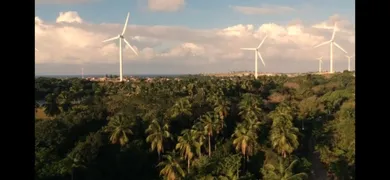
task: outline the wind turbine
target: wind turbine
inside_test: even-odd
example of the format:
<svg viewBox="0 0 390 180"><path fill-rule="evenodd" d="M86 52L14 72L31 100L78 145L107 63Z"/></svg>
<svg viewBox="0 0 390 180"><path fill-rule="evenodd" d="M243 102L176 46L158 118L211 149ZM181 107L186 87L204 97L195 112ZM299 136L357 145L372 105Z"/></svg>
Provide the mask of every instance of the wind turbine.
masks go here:
<svg viewBox="0 0 390 180"><path fill-rule="evenodd" d="M322 57L323 59L322 55L321 57L315 59L319 60L319 73L323 72L322 71Z"/></svg>
<svg viewBox="0 0 390 180"><path fill-rule="evenodd" d="M350 64L351 59L353 56L354 55L350 56L347 56L346 54L346 56L348 59L348 71L351 71Z"/></svg>
<svg viewBox="0 0 390 180"><path fill-rule="evenodd" d="M118 39L119 41L119 54L120 72L120 81L123 81L123 75L122 58L122 40L131 48L134 53L138 56L138 54L133 48L127 40L125 39L124 34L126 30L127 25L130 14L128 12L126 20L122 33L114 37L103 41L104 42L112 41Z"/></svg>
<svg viewBox="0 0 390 180"><path fill-rule="evenodd" d="M265 40L268 36L267 34L263 39L258 46L259 47L253 48L241 48L241 50L249 50L254 51L255 55L255 79L257 79L258 75L258 66L257 62L258 56L259 56L261 60L263 65L265 66L265 63L259 51L260 46L261 47Z"/></svg>
<svg viewBox="0 0 390 180"><path fill-rule="evenodd" d="M330 40L322 43L314 47L315 48L316 48L329 43L330 45L330 73L333 73L333 45L334 45L347 54L347 52L338 44L334 41L336 32L336 23L335 23L333 28L333 32L332 36Z"/></svg>
<svg viewBox="0 0 390 180"><path fill-rule="evenodd" d="M39 51L36 47L35 50L35 51Z"/></svg>

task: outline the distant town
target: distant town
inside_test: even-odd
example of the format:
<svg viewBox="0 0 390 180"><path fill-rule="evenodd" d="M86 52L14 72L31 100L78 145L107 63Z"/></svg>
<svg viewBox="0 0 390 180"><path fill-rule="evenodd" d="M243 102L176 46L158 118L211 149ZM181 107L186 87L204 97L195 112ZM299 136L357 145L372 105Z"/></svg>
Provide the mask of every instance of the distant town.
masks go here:
<svg viewBox="0 0 390 180"><path fill-rule="evenodd" d="M180 80L180 77L187 76L205 76L226 77L237 77L254 76L254 72L250 71L231 71L233 72L223 73L205 73L197 74L189 75L191 74L185 75L179 75L175 76L171 75L167 76L163 75L157 76L158 75L153 75L149 76L145 75L141 77L136 75L132 76L125 76L123 77L123 81L129 82L130 81L138 81L143 78L146 82L151 81L156 78L160 78L160 80ZM317 72L295 73L280 73L268 72L258 73L259 76L280 76L285 75L289 77L293 77L307 74L320 75L328 76L332 74L334 74L326 71L324 72ZM98 77L95 76L91 77L81 77L84 79L92 81L115 81L113 82L119 81L119 76L115 75L104 75L106 76Z"/></svg>

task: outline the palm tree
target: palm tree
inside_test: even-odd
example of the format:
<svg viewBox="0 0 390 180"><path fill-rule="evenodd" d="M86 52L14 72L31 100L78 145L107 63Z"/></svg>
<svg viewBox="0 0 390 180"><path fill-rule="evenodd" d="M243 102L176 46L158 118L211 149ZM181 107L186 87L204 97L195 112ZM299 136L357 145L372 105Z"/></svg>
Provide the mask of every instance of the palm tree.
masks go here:
<svg viewBox="0 0 390 180"><path fill-rule="evenodd" d="M275 166L271 164L267 164L260 170L263 175L263 179L266 180L303 180L308 178L308 175L305 173L300 173L294 174L293 170L294 166L298 163L298 160L294 160L287 166L286 167L285 161L281 158L279 156L278 161L278 165L276 168Z"/></svg>
<svg viewBox="0 0 390 180"><path fill-rule="evenodd" d="M61 112L59 108L59 106L57 102L56 95L53 93L46 95L45 101L46 101L44 106L45 106L44 112L48 115L53 117L53 116L57 115Z"/></svg>
<svg viewBox="0 0 390 180"><path fill-rule="evenodd" d="M247 119L258 120L258 116L261 111L260 107L260 103L257 96L252 95L252 94L247 93L242 96L242 100L239 102L238 106L240 111L239 114L243 119Z"/></svg>
<svg viewBox="0 0 390 180"><path fill-rule="evenodd" d="M214 111L218 114L221 121L222 127L223 125L225 117L226 118L229 113L231 104L230 101L227 100L222 98L218 98L214 104Z"/></svg>
<svg viewBox="0 0 390 180"><path fill-rule="evenodd" d="M186 88L190 97L194 96L193 95L193 91L194 87L195 87L193 83L189 83Z"/></svg>
<svg viewBox="0 0 390 180"><path fill-rule="evenodd" d="M234 138L233 143L233 144L235 147L236 151L241 151L241 152L245 159L247 159L247 157L252 155L255 147L257 144L257 137L255 132L251 129L245 126L245 125L241 123L239 124L238 124L232 136Z"/></svg>
<svg viewBox="0 0 390 180"><path fill-rule="evenodd" d="M128 143L129 140L128 135L134 134L132 133L131 127L133 126L133 122L126 116L124 114L120 113L111 118L108 124L105 128L105 131L111 133L110 138L111 143L114 144L118 143L118 141L120 145L123 146Z"/></svg>
<svg viewBox="0 0 390 180"><path fill-rule="evenodd" d="M206 140L207 133L205 133L203 124L200 122L198 122L192 126L191 130L190 130L193 137L199 144L200 148L201 147L205 144L205 140ZM199 156L203 155L200 152Z"/></svg>
<svg viewBox="0 0 390 180"><path fill-rule="evenodd" d="M176 101L176 103L172 106L171 113L171 117L174 118L180 115L188 115L188 116L192 115L191 110L191 103L190 103L188 98L180 98L180 99Z"/></svg>
<svg viewBox="0 0 390 180"><path fill-rule="evenodd" d="M211 137L213 136L213 132L218 131L222 128L218 127L219 123L217 118L214 118L214 115L209 112L202 116L200 121L202 124L205 134L207 134L208 138L208 152L209 158L211 155Z"/></svg>
<svg viewBox="0 0 390 180"><path fill-rule="evenodd" d="M162 156L164 157L162 158L166 160L161 162L156 166L159 167L163 167L160 172L160 176L164 176L168 179L166 180L175 180L183 178L185 176L185 172L184 171L181 167L179 158L177 158L175 152L172 153L167 155Z"/></svg>
<svg viewBox="0 0 390 180"><path fill-rule="evenodd" d="M160 155L163 151L164 153L164 143L165 139L172 137L169 131L169 125L167 124L163 124L156 119L155 120L154 119L146 130L145 133L149 134L146 139L146 142L151 143L151 149L152 151L156 149L156 152L157 150L159 161L160 159Z"/></svg>
<svg viewBox="0 0 390 180"><path fill-rule="evenodd" d="M182 131L182 136L179 136L178 138L178 142L176 145L175 149L179 150L182 157L183 156L187 161L187 170L189 173L190 167L190 163L193 158L194 158L195 154L199 154L197 155L200 156L200 143L197 141L196 136L193 131L187 129Z"/></svg>
<svg viewBox="0 0 390 180"><path fill-rule="evenodd" d="M67 112L71 107L71 100L70 93L66 91L64 91L60 93L57 98L58 105L60 106L63 112Z"/></svg>
<svg viewBox="0 0 390 180"><path fill-rule="evenodd" d="M270 133L270 138L272 145L273 148L285 158L286 158L288 154L292 153L299 145L298 137L299 131L299 129L293 126L292 120L291 110L286 106L287 105L277 106L276 110L270 113L270 117L274 120L273 121Z"/></svg>

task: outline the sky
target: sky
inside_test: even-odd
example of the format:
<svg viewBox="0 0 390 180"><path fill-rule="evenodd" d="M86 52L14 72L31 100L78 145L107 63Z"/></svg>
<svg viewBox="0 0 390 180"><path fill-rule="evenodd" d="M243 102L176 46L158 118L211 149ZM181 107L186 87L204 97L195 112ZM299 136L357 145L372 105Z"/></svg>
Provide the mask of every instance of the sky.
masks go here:
<svg viewBox="0 0 390 180"><path fill-rule="evenodd" d="M127 45L122 42L123 56L123 74L183 74L212 73L236 71L254 71L255 57L253 52L239 49L245 47L257 47L266 35L267 39L261 47L260 52L265 62L265 67L259 59L258 66L259 72L301 72L318 71L319 62L316 58L323 56L322 70L329 70L329 45L313 48L317 44L331 39L333 24L337 24L335 42L348 52L346 54L334 46L333 58L335 71L342 71L347 69L348 65L347 55L355 55L355 0L260 0L211 0L68 0L35 0L35 46L38 50L35 54L35 65L36 75L74 75L81 74L82 67L85 74L119 74L119 41L101 42L121 33L128 13L131 13L124 37L138 53L137 57ZM350 65L354 70L355 62L353 57Z"/></svg>

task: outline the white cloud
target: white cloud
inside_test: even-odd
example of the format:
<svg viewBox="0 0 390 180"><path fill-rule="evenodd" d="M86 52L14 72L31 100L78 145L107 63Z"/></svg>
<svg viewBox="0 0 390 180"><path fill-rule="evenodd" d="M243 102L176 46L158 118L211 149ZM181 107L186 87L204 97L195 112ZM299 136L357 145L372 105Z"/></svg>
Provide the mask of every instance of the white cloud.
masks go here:
<svg viewBox="0 0 390 180"><path fill-rule="evenodd" d="M68 23L82 23L83 21L80 17L78 13L74 11L69 11L67 12L60 12L58 18L56 19L56 23L59 23L63 22Z"/></svg>
<svg viewBox="0 0 390 180"><path fill-rule="evenodd" d="M291 7L284 6L266 5L262 5L261 7L257 7L241 6L231 6L232 9L243 14L251 15L264 14L281 14L295 11L295 9Z"/></svg>
<svg viewBox="0 0 390 180"><path fill-rule="evenodd" d="M247 24L241 24L219 29L193 29L175 26L146 26L129 24L125 37L139 53L138 57L127 47L123 50L124 62L134 64L130 67L134 71L145 64L151 69L155 68L162 71L172 73L171 71L184 72L222 71L237 70L252 70L254 55L250 52L240 50L241 47L256 47L266 34L268 38L260 50L267 65L266 67L259 66L260 71L300 71L317 70L316 57L323 56L326 62L329 52L329 48L323 47L313 50L313 46L330 38L332 30L313 28L317 25L304 25L300 20L295 20L286 25L282 25L271 23L259 25ZM64 12L57 18L58 22L54 23L48 23L38 17L35 18L36 46L39 50L36 54L36 65L60 64L64 65L81 64L105 64L110 67L118 62L118 43L114 41L102 44L102 40L115 36L122 30L123 24L92 24L85 21L75 12ZM336 36L338 43L351 54L354 54L354 33L353 24L340 18L340 31ZM335 51L335 62L344 63L345 58L341 51ZM315 24L325 24L335 18L333 15L330 19ZM165 66L167 69L156 68ZM173 67L179 68L172 71Z"/></svg>
<svg viewBox="0 0 390 180"><path fill-rule="evenodd" d="M313 28L322 29L333 30L334 25L336 22L336 30L339 31L346 33L353 34L354 34L355 30L355 28L354 23L342 18L340 15L336 14L331 16L330 16L328 20L315 24L312 26Z"/></svg>
<svg viewBox="0 0 390 180"><path fill-rule="evenodd" d="M159 11L172 12L177 11L185 6L185 0L148 0L148 8L152 11Z"/></svg>

